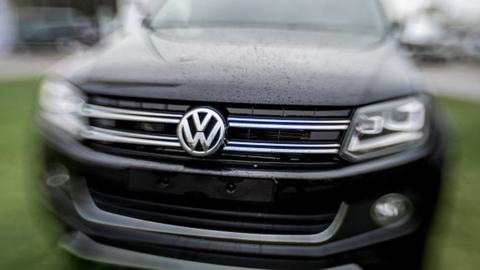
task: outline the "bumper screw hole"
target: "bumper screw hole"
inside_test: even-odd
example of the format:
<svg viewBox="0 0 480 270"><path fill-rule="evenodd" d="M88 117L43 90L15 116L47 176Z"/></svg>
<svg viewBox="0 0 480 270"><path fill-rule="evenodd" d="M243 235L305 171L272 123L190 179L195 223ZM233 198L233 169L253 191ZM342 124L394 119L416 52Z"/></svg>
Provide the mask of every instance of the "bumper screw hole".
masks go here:
<svg viewBox="0 0 480 270"><path fill-rule="evenodd" d="M163 177L160 181L159 179L158 186L159 188L163 189L167 188L170 184L170 179L166 177L164 179Z"/></svg>
<svg viewBox="0 0 480 270"><path fill-rule="evenodd" d="M228 183L226 187L226 192L229 194L234 194L236 191L236 185L232 183Z"/></svg>

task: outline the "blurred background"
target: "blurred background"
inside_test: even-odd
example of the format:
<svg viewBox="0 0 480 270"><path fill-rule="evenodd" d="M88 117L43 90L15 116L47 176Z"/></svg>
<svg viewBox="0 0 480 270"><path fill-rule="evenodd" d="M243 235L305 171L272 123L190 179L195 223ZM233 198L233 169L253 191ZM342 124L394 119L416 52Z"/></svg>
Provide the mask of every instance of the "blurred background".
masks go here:
<svg viewBox="0 0 480 270"><path fill-rule="evenodd" d="M32 156L34 146L34 113L36 89L42 72L57 61L72 54L79 54L111 35L121 35L137 29L141 26L143 11L142 6L149 0L0 0L0 124L0 240L0 269L91 269L52 247L49 238L45 236L45 224L55 231L54 224L44 223L35 209L35 200L29 197L30 177L37 171ZM480 135L480 75L480 0L383 0L388 15L394 23L395 34L404 50L418 65L431 89L437 94L445 109L445 121L452 126L448 180L444 188L440 211L430 238L426 269L445 270L480 269L480 165L480 143L476 140Z"/></svg>

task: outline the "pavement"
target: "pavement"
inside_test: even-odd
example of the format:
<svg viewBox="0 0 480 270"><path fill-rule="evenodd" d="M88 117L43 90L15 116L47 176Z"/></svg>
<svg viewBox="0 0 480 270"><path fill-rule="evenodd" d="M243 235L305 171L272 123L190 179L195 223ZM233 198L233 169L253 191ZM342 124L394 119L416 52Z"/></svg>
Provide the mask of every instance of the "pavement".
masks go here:
<svg viewBox="0 0 480 270"><path fill-rule="evenodd" d="M446 63L448 64L425 65L421 65L420 68L424 75L424 77L432 92L440 96L447 96L464 100L478 102L480 103L480 63Z"/></svg>
<svg viewBox="0 0 480 270"><path fill-rule="evenodd" d="M66 56L65 55L55 54L35 55L23 54L18 55L0 55L0 79L3 80L28 78L40 76L44 73L43 72Z"/></svg>
<svg viewBox="0 0 480 270"><path fill-rule="evenodd" d="M432 64L428 65L424 64L420 65L420 69L423 73L426 81L433 93L442 96L447 96L469 101L480 102L480 63L449 63L445 64ZM21 55L8 55L0 56L0 79L18 79L39 76L46 70L67 55L61 54L57 54L35 55L23 54Z"/></svg>

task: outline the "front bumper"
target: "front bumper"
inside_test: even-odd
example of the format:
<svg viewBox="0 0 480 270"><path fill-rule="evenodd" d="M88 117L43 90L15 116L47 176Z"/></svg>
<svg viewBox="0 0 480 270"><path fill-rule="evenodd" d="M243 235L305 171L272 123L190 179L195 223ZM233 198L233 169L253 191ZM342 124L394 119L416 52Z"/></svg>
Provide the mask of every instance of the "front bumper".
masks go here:
<svg viewBox="0 0 480 270"><path fill-rule="evenodd" d="M60 242L61 247L77 257L87 260L115 265L123 265L121 266L158 270L189 270L193 269L198 270L210 270L214 269L229 270L261 270L259 269L247 268L241 267L225 266L175 259L157 256L104 245L96 242L84 234L78 232L66 235ZM332 268L324 270L362 270L358 265L351 264Z"/></svg>
<svg viewBox="0 0 480 270"><path fill-rule="evenodd" d="M76 174L68 181L54 184L47 180L45 193L59 218L65 224L70 237L63 238L62 246L74 254L86 259L119 265L153 269L201 269L206 266L215 269L289 269L300 267L304 269L326 269L342 265L348 265L339 269L411 269L419 265L425 234L433 212L440 183L443 152L440 141L401 154L375 161L354 165L331 171L305 172L245 171L237 169L218 171L113 156L93 151L61 133L45 131L44 135L48 162L61 163ZM344 212L340 211L334 223L325 231L317 235L291 238L266 235L236 235L232 233L217 231L196 230L130 218L106 212L96 207L91 199L82 176L85 171L102 175L132 169L154 171L173 171L185 173L239 177L273 178L279 181L290 179L333 185L335 189L344 189ZM386 227L375 226L370 219L370 207L375 199L392 192L405 194L414 202L415 214L405 223L398 226Z"/></svg>

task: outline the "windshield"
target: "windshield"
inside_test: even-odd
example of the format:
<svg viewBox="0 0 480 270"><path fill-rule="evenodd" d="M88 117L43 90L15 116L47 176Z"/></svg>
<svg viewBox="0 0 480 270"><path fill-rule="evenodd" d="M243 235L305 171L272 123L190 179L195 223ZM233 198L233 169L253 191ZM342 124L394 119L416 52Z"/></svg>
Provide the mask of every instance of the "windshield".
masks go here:
<svg viewBox="0 0 480 270"><path fill-rule="evenodd" d="M150 27L155 29L162 28L200 28L219 27L242 28L268 28L292 30L300 29L305 30L337 32L348 32L380 35L384 33L385 26L379 4L374 0L169 0L161 2L155 1L151 8Z"/></svg>

